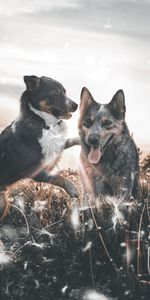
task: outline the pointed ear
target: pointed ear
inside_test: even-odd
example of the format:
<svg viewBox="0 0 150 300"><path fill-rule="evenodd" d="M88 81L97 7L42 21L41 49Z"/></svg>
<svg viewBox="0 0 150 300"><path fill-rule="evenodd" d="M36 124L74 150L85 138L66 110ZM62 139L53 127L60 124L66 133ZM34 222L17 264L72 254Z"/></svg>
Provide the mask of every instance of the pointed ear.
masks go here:
<svg viewBox="0 0 150 300"><path fill-rule="evenodd" d="M119 119L123 119L125 116L126 109L125 102L125 98L123 90L118 90L114 96L113 97L110 103L108 104L111 108L112 112L115 116L116 117Z"/></svg>
<svg viewBox="0 0 150 300"><path fill-rule="evenodd" d="M39 87L40 82L40 78L34 75L30 75L32 76L24 76L24 81L26 85L28 91L31 91L37 88L38 87Z"/></svg>
<svg viewBox="0 0 150 300"><path fill-rule="evenodd" d="M87 88L85 87L83 87L81 91L80 102L80 123L83 119L85 114L88 107L88 106L94 102L94 100L91 94Z"/></svg>

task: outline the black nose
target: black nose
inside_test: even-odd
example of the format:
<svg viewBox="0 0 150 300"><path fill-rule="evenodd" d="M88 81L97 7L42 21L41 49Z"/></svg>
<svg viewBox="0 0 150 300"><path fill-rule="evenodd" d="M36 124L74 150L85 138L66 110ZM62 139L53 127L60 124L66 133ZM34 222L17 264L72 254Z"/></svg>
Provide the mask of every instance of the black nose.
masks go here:
<svg viewBox="0 0 150 300"><path fill-rule="evenodd" d="M76 111L76 110L78 106L75 102L71 101L69 108L69 111L72 112Z"/></svg>
<svg viewBox="0 0 150 300"><path fill-rule="evenodd" d="M100 138L98 134L90 134L88 138L88 144L91 146L95 146L96 148L99 144Z"/></svg>
<svg viewBox="0 0 150 300"><path fill-rule="evenodd" d="M72 105L72 110L73 112L76 111L76 110L78 106L74 101Z"/></svg>
<svg viewBox="0 0 150 300"><path fill-rule="evenodd" d="M66 100L67 108L69 112L73 112L76 111L76 110L78 106L78 104L77 104L73 101L67 97Z"/></svg>

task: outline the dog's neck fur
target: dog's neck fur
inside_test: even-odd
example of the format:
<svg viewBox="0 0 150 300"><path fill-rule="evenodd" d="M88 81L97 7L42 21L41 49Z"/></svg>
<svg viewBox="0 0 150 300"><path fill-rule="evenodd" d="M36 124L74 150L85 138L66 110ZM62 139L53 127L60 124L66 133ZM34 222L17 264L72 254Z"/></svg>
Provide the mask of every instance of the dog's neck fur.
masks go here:
<svg viewBox="0 0 150 300"><path fill-rule="evenodd" d="M53 161L54 163L58 159L64 148L66 140L66 135L67 133L66 128L67 130L66 125L64 121L58 119L54 116L45 112L37 110L30 103L29 105L30 111L31 111L43 119L47 128L43 128L41 137L38 140L39 144L41 145L42 151L43 156L46 163L53 165Z"/></svg>

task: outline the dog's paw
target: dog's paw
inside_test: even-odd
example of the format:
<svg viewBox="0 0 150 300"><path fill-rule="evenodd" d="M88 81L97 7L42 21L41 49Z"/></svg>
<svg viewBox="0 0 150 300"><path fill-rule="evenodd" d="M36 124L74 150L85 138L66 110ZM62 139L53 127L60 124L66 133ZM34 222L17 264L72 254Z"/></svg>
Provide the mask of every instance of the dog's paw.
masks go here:
<svg viewBox="0 0 150 300"><path fill-rule="evenodd" d="M65 189L67 193L68 193L71 198L78 198L79 197L79 193L77 189L73 183L67 180L65 180Z"/></svg>

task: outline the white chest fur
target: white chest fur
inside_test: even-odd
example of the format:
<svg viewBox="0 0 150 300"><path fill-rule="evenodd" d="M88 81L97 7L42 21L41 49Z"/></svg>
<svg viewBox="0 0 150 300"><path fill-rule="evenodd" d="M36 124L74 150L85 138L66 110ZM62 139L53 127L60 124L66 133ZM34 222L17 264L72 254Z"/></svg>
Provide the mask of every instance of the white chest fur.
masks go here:
<svg viewBox="0 0 150 300"><path fill-rule="evenodd" d="M49 164L56 160L60 155L64 148L67 137L67 130L66 125L64 121L60 121L55 117L45 112L40 111L35 109L30 105L30 109L35 113L39 115L45 122L47 127L49 127L49 129L45 129L45 127L42 131L42 135L39 139L38 141L41 146L43 156L45 161Z"/></svg>
<svg viewBox="0 0 150 300"><path fill-rule="evenodd" d="M66 139L66 132L63 127L61 123L60 125L55 125L53 128L52 125L50 129L43 129L42 132L42 136L39 140L39 142L41 146L43 155L45 160L49 163L50 163L54 160L59 157L61 153L64 148Z"/></svg>

